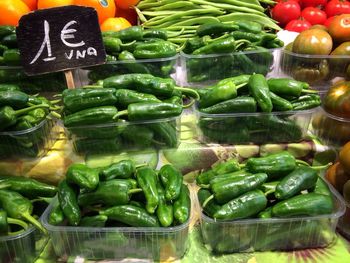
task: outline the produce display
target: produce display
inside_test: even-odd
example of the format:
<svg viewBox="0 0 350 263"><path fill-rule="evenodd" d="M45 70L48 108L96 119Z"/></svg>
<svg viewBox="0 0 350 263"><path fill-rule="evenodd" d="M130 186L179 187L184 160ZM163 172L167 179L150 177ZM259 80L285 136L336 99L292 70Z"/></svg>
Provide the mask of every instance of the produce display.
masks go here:
<svg viewBox="0 0 350 263"><path fill-rule="evenodd" d="M16 157L37 157L45 153L45 147L50 147L54 139L51 134L55 129L55 122L52 118L56 117L60 117L60 115L53 111L59 109L59 107L53 105L56 101L50 101L45 98L46 97L29 95L19 90L19 87L15 85L0 84L0 156L1 158Z"/></svg>
<svg viewBox="0 0 350 263"><path fill-rule="evenodd" d="M308 89L309 85L306 83L284 78L275 78L266 79L262 74L256 74L252 75L243 75L222 80L215 85L201 90L201 97L198 104L198 111L199 117L198 124L205 141L224 143L246 143L253 142L257 143L298 141L302 139L305 131L307 130L311 115L308 110L318 107L321 103L320 97L315 90Z"/></svg>
<svg viewBox="0 0 350 263"><path fill-rule="evenodd" d="M190 106L193 102L187 105L183 105L182 96L192 96L199 99L199 94L195 90L175 86L175 82L171 79L155 77L149 74L124 74L126 75L113 76L102 81L102 88L86 88L71 90L66 90L62 93L64 108L64 124L70 134L74 136L74 142L75 150L79 153L97 152L101 153L118 151L124 148L176 147L178 143L177 121L176 117L180 116L184 107Z"/></svg>
<svg viewBox="0 0 350 263"><path fill-rule="evenodd" d="M293 42L285 47L281 63L282 71L297 80L309 82L309 84L328 85L327 81L329 81L337 77L345 79L349 78L349 39L349 33L347 24L350 17L350 14L344 14L336 17L332 22L327 33L327 30L320 28L313 28L301 32Z"/></svg>
<svg viewBox="0 0 350 263"><path fill-rule="evenodd" d="M196 31L196 36L185 41L183 49L183 58L187 73L187 82L197 82L214 80L244 74L248 74L259 73L265 75L269 72L273 61L272 51L267 49L279 48L283 46L283 42L277 38L276 34L263 32L263 26L258 23L250 21L238 21L231 24L225 24L220 22L206 23L198 27Z"/></svg>
<svg viewBox="0 0 350 263"><path fill-rule="evenodd" d="M326 229L331 222L325 219L318 226L318 220L308 220L308 217L324 215L331 215L335 209L335 201L331 192L327 185L318 175L318 170L326 168L326 166L313 167L302 161L295 158L287 151L260 157L248 159L244 164L239 164L235 159L220 163L199 175L196 180L201 188L198 192L198 198L204 213L215 221L203 218L202 230L204 241L215 253L223 253L239 251L256 250L291 249L313 246L317 244L323 246L332 241L321 233ZM286 223L286 221L278 221L264 225L264 221L268 222L272 218L299 218L308 222L295 221ZM304 238L305 231L310 234L310 238ZM294 229L290 224L295 224ZM236 224L234 220L240 220ZM258 218L258 221L251 218ZM245 225L243 220L247 220Z"/></svg>

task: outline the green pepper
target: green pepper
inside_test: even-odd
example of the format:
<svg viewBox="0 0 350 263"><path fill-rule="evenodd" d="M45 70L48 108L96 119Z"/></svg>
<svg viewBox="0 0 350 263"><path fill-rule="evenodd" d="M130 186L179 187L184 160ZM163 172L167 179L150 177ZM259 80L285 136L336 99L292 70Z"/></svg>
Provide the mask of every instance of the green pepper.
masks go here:
<svg viewBox="0 0 350 263"><path fill-rule="evenodd" d="M7 235L15 235L20 233L22 231L19 231L15 233L9 232L9 225L17 225L24 229L25 231L28 227L28 226L25 222L21 220L8 217L7 216L7 212L4 210L0 210L0 236Z"/></svg>
<svg viewBox="0 0 350 263"><path fill-rule="evenodd" d="M263 39L263 34L259 33L259 34L248 32L238 31L235 31L230 33L230 35L234 37L236 40L243 39L247 40L251 42L256 42L261 41L262 37Z"/></svg>
<svg viewBox="0 0 350 263"><path fill-rule="evenodd" d="M218 36L224 34L222 33L226 33L234 31L238 29L239 27L238 25L234 24L225 24L221 22L217 22L215 23L206 23L199 26L196 31L196 35L200 37L208 35L214 36Z"/></svg>
<svg viewBox="0 0 350 263"><path fill-rule="evenodd" d="M111 123L115 121L114 120L118 112L117 108L113 106L100 106L79 111L69 115L65 116L64 121L64 125L67 127L72 127L88 125L97 124Z"/></svg>
<svg viewBox="0 0 350 263"><path fill-rule="evenodd" d="M178 199L180 193L183 180L183 177L180 171L173 166L169 164L165 164L159 171L159 176L163 185L165 188L165 197L167 201L172 201Z"/></svg>
<svg viewBox="0 0 350 263"><path fill-rule="evenodd" d="M191 210L191 201L188 187L186 185L182 184L182 185L179 197L174 203L173 210L174 208L174 217L178 222L182 224L186 222L189 219Z"/></svg>
<svg viewBox="0 0 350 263"><path fill-rule="evenodd" d="M223 184L227 181L235 180L239 178L242 178L240 179L253 175L245 170L240 170L238 171L232 172L224 174L217 175L210 180L209 183L212 184L219 184L217 183Z"/></svg>
<svg viewBox="0 0 350 263"><path fill-rule="evenodd" d="M150 74L150 71L146 65L137 62L134 56L131 52L124 50L119 54L118 59L120 61L125 61L125 63L123 63L123 65L126 69L132 73L141 73Z"/></svg>
<svg viewBox="0 0 350 263"><path fill-rule="evenodd" d="M305 94L307 95L303 95L296 99L291 101L291 104L293 108L293 110L304 110L311 109L317 107L321 105L321 99L319 95L317 94Z"/></svg>
<svg viewBox="0 0 350 263"><path fill-rule="evenodd" d="M97 204L104 204L110 206L127 204L130 200L130 194L140 192L140 189L132 189L133 185L128 180L122 179L113 179L106 181L100 182L98 186L95 191L91 192L87 192L79 194L78 198L78 202L80 206L85 206Z"/></svg>
<svg viewBox="0 0 350 263"><path fill-rule="evenodd" d="M11 34L15 34L16 32L16 28L15 26L7 25L4 25L0 26L0 38L4 37Z"/></svg>
<svg viewBox="0 0 350 263"><path fill-rule="evenodd" d="M134 227L159 227L159 224L157 218L153 215L148 214L146 210L142 208L130 205L119 205L121 206L116 206L100 211L100 214L103 215L107 216L109 220L115 220Z"/></svg>
<svg viewBox="0 0 350 263"><path fill-rule="evenodd" d="M174 90L178 90L187 95L195 98L199 98L198 94L195 90L186 88L181 88L176 86L174 80L169 78L163 78L155 77L149 74L139 74L136 73L132 74L127 74L116 76L111 77L104 79L103 83L103 87L105 88L126 89L135 90L140 92L154 95L158 97L167 98L171 98L174 94Z"/></svg>
<svg viewBox="0 0 350 263"><path fill-rule="evenodd" d="M159 197L159 203L156 212L158 219L161 225L161 226L166 227L170 226L173 222L173 216L174 218L173 211L173 207L172 205L167 203L166 201L165 194L164 190L160 184L157 184L158 195Z"/></svg>
<svg viewBox="0 0 350 263"><path fill-rule="evenodd" d="M18 85L12 84L0 84L0 91L20 91L20 89Z"/></svg>
<svg viewBox="0 0 350 263"><path fill-rule="evenodd" d="M159 122L155 123L151 123L146 126L151 129L154 133L154 140L163 143L168 147L173 148L177 146L178 144L178 133L176 129L176 125L173 125L169 122Z"/></svg>
<svg viewBox="0 0 350 263"><path fill-rule="evenodd" d="M227 161L217 163L212 166L212 169L217 175L230 173L233 172L240 170L240 165L237 160L236 158L232 158L232 159L225 160Z"/></svg>
<svg viewBox="0 0 350 263"><path fill-rule="evenodd" d="M240 31L247 32L255 33L258 34L262 32L263 28L262 29L262 24L252 21L246 21L240 20L242 21L234 21L234 24L238 26Z"/></svg>
<svg viewBox="0 0 350 263"><path fill-rule="evenodd" d="M17 131L21 131L29 129L35 126L30 122L24 119L20 118L17 121L16 126L15 124L12 128L11 126L11 130Z"/></svg>
<svg viewBox="0 0 350 263"><path fill-rule="evenodd" d="M275 195L277 199L287 199L295 195L300 193L301 191L310 189L315 187L318 177L318 172L313 169L309 167L305 166L298 167L281 180L279 184L276 186L276 190Z"/></svg>
<svg viewBox="0 0 350 263"><path fill-rule="evenodd" d="M333 201L331 196L321 194L313 193L304 194L295 196L291 198L280 202L273 206L272 211L273 216L280 217L308 216L312 216L326 214L331 214L333 211Z"/></svg>
<svg viewBox="0 0 350 263"><path fill-rule="evenodd" d="M220 205L215 202L216 201L212 199L205 205L207 206L203 207L203 210L208 216L213 217L213 216L221 207ZM206 189L200 188L197 194L200 205L203 206L203 204L211 195L210 191Z"/></svg>
<svg viewBox="0 0 350 263"><path fill-rule="evenodd" d="M208 129L202 129L202 132L204 136L210 139L210 141L214 141L218 143L231 143L229 144L236 143L245 143L250 141L250 132L248 128L246 127L238 127L240 128L234 131L229 131L223 132L218 130Z"/></svg>
<svg viewBox="0 0 350 263"><path fill-rule="evenodd" d="M109 37L118 38L122 41L125 42L137 40L142 40L143 38L143 30L141 26L134 26L118 31L111 31L103 32L102 35L104 37Z"/></svg>
<svg viewBox="0 0 350 263"><path fill-rule="evenodd" d="M182 106L175 104L160 102L142 102L138 103L129 104L127 110L120 111L115 117L119 117L127 115L129 120L132 121L149 120L165 118L173 117L181 115L182 111Z"/></svg>
<svg viewBox="0 0 350 263"><path fill-rule="evenodd" d="M167 31L159 29L148 29L143 31L143 38L156 38L166 40L168 39Z"/></svg>
<svg viewBox="0 0 350 263"><path fill-rule="evenodd" d="M232 82L237 86L242 86L244 84L246 85L248 82L251 75L246 74L242 74L242 75L237 76L223 79L218 82L217 85L219 85L228 82ZM205 88L204 90L206 90Z"/></svg>
<svg viewBox="0 0 350 263"><path fill-rule="evenodd" d="M124 144L127 145L131 144L131 147L135 146L136 147L141 147L141 148L145 147L149 147L154 143L158 144L159 143L154 140L154 132L150 129L147 127L142 126L138 125L127 125L121 135L124 140L125 138Z"/></svg>
<svg viewBox="0 0 350 263"><path fill-rule="evenodd" d="M6 211L9 216L15 219L24 220L28 221L41 231L46 234L47 232L46 230L37 219L34 218L31 214L33 210L33 206L30 200L29 200L18 193L13 191L4 190L0 190L0 201L2 208Z"/></svg>
<svg viewBox="0 0 350 263"><path fill-rule="evenodd" d="M0 106L10 106L14 108L23 108L27 106L28 101L29 97L30 96L25 93L20 91L12 91L9 90L5 91L0 91Z"/></svg>
<svg viewBox="0 0 350 263"><path fill-rule="evenodd" d="M238 176L231 179L216 182L210 181L210 187L213 194L212 198L214 198L218 203L223 204L237 197L242 194L252 190L256 189L262 185L266 181L268 177L265 173L256 173L258 174L249 175L242 177ZM202 205L205 206L206 203Z"/></svg>
<svg viewBox="0 0 350 263"><path fill-rule="evenodd" d="M259 213L258 216L258 218L263 219L268 219L272 217L272 207L269 207Z"/></svg>
<svg viewBox="0 0 350 263"><path fill-rule="evenodd" d="M118 89L115 93L115 95L117 99L116 106L117 104L118 109L126 109L129 105L134 103L149 102L162 102L157 97L151 94L147 94L138 92L136 91L125 89Z"/></svg>
<svg viewBox="0 0 350 263"><path fill-rule="evenodd" d="M45 120L47 116L49 113L49 109L47 108L37 108L39 109L35 109L27 113L27 115L33 118L34 118L35 122L30 122L33 124L38 124L44 120Z"/></svg>
<svg viewBox="0 0 350 263"><path fill-rule="evenodd" d="M113 55L119 53L121 49L122 41L120 39L112 37L103 37L103 42L105 49L107 53L111 53Z"/></svg>
<svg viewBox="0 0 350 263"><path fill-rule="evenodd" d="M267 82L269 90L278 95L282 97L297 97L297 98L303 93L317 93L317 91L315 90L308 90L309 86L308 83L295 80L286 78L272 78L267 80Z"/></svg>
<svg viewBox="0 0 350 263"><path fill-rule="evenodd" d="M9 127L15 124L17 120L17 117L25 114L31 111L32 110L39 108L45 108L48 106L46 105L37 105L15 111L12 107L8 106L0 107L0 131L4 130Z"/></svg>
<svg viewBox="0 0 350 263"><path fill-rule="evenodd" d="M18 48L17 39L16 33L11 33L13 34L9 34L2 38L0 42L3 45L8 47L9 48Z"/></svg>
<svg viewBox="0 0 350 263"><path fill-rule="evenodd" d="M210 38L209 36L205 36L203 37L195 37L191 39L187 39L184 45L184 47L183 52L186 54L192 54L193 52L194 51L206 45L208 41Z"/></svg>
<svg viewBox="0 0 350 263"><path fill-rule="evenodd" d="M2 54L4 60L3 61L6 65L11 66L19 66L21 64L20 53L18 49L9 49L5 51L4 50L3 56Z"/></svg>
<svg viewBox="0 0 350 263"><path fill-rule="evenodd" d="M313 192L319 194L329 195L330 197L331 193L331 192L327 184L324 180L319 177L317 180L315 188Z"/></svg>
<svg viewBox="0 0 350 263"><path fill-rule="evenodd" d="M200 109L201 112L209 114L234 113L241 113L256 112L257 108L257 104L255 99L251 97L243 96L241 96L236 98L224 101L216 104L209 107Z"/></svg>
<svg viewBox="0 0 350 263"><path fill-rule="evenodd" d="M99 172L100 180L105 181L110 180L116 178L123 178L121 179L131 178L134 174L136 172L136 168L134 162L130 160L122 160L120 161L112 164L104 168Z"/></svg>
<svg viewBox="0 0 350 263"><path fill-rule="evenodd" d="M281 97L270 91L269 93L270 95L271 101L273 105L273 110L282 111L288 111L293 109L293 107L292 103L285 99Z"/></svg>
<svg viewBox="0 0 350 263"><path fill-rule="evenodd" d="M66 111L73 113L86 109L95 107L104 106L109 106L117 104L117 97L115 93L115 89L110 89L112 88L107 89L87 88L81 89L66 89L62 94L64 109Z"/></svg>
<svg viewBox="0 0 350 263"><path fill-rule="evenodd" d="M263 192L259 190L253 190L243 194L223 205L220 209L215 212L214 217L215 219L224 220L228 220L241 219L256 215L265 208L267 204L267 200Z"/></svg>
<svg viewBox="0 0 350 263"><path fill-rule="evenodd" d="M94 216L86 216L82 218L79 224L79 226L86 227L98 227L100 228L105 227L105 224L108 218L106 215L98 215Z"/></svg>
<svg viewBox="0 0 350 263"><path fill-rule="evenodd" d="M49 224L54 225L58 225L62 223L64 221L65 217L60 205L58 201L57 203L54 204L52 210L50 212L48 220Z"/></svg>
<svg viewBox="0 0 350 263"><path fill-rule="evenodd" d="M206 108L216 104L220 102L229 100L235 98L237 95L237 89L235 84L231 81L227 81L225 82L217 85L208 90L200 100L199 103L199 108Z"/></svg>
<svg viewBox="0 0 350 263"><path fill-rule="evenodd" d="M205 185L209 184L210 180L216 176L216 173L211 169L209 170L208 170L199 174L196 179L197 186L198 185Z"/></svg>
<svg viewBox="0 0 350 263"><path fill-rule="evenodd" d="M165 100L163 100L163 102L168 103L180 105L180 106L184 106L183 103L183 101L181 97L177 96L172 96L172 97ZM187 106L186 104L185 106Z"/></svg>
<svg viewBox="0 0 350 263"><path fill-rule="evenodd" d="M81 218L81 214L79 206L77 200L77 195L76 191L73 186L69 185L65 179L59 183L58 188L58 197L59 203L64 215L68 220L69 224L73 226L77 226L79 223Z"/></svg>
<svg viewBox="0 0 350 263"><path fill-rule="evenodd" d="M0 44L0 55L2 59L1 58L1 63L0 64L3 65L4 63L4 58L2 56L5 51L9 49L5 46Z"/></svg>
<svg viewBox="0 0 350 263"><path fill-rule="evenodd" d="M136 178L139 185L142 189L144 193L146 200L146 208L147 212L153 214L158 206L159 200L158 192L157 187L157 175L154 170L148 167L143 167L136 170Z"/></svg>
<svg viewBox="0 0 350 263"><path fill-rule="evenodd" d="M75 151L80 154L85 153L108 153L117 152L121 150L122 148L122 142L120 137L118 136L117 136L113 138L105 138L107 139L100 138L92 139L88 138L78 139L78 138L73 141Z"/></svg>
<svg viewBox="0 0 350 263"><path fill-rule="evenodd" d="M296 160L293 155L286 151L283 151L278 153L270 154L264 157L250 158L248 160L245 167L249 172L254 173L266 173L270 177L282 177L288 174L293 171L296 167Z"/></svg>
<svg viewBox="0 0 350 263"><path fill-rule="evenodd" d="M39 182L39 181L29 178L17 176L0 176L0 189L2 185L7 185L7 189L13 191L17 192L26 197L30 198L34 198L39 196L42 197L51 197L55 196L57 192L57 188L54 186Z"/></svg>
<svg viewBox="0 0 350 263"><path fill-rule="evenodd" d="M207 45L197 49L191 54L196 55L209 54L222 53L230 53L235 51L236 49L236 44L235 40L232 36L223 39L219 39Z"/></svg>
<svg viewBox="0 0 350 263"><path fill-rule="evenodd" d="M276 188L280 181L270 181L272 182L267 182L261 185L260 190L262 190L267 197L273 196L274 198L274 194L276 190Z"/></svg>
<svg viewBox="0 0 350 263"><path fill-rule="evenodd" d="M163 58L175 56L177 52L175 47L172 43L167 41L160 40L158 41L147 43L142 43L136 46L135 50L134 50L133 54L136 59L150 59Z"/></svg>
<svg viewBox="0 0 350 263"><path fill-rule="evenodd" d="M265 78L262 74L255 74L250 77L248 84L250 93L254 98L262 111L265 112L271 112L273 107L269 91L269 87L267 82Z"/></svg>
<svg viewBox="0 0 350 263"><path fill-rule="evenodd" d="M67 183L72 184L79 186L79 188L84 188L91 191L95 189L98 186L99 182L99 172L95 169L90 168L88 167L84 164L74 163L68 167L66 174L66 179Z"/></svg>

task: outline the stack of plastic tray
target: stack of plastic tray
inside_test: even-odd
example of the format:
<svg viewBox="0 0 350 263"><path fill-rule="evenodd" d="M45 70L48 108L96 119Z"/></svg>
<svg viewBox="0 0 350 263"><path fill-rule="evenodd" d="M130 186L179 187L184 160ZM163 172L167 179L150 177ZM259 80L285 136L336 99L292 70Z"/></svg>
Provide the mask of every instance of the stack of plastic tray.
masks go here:
<svg viewBox="0 0 350 263"><path fill-rule="evenodd" d="M276 250L290 250L311 248L326 247L334 243L337 237L335 231L339 218L344 215L345 210L345 206L342 198L333 187L329 185L333 195L334 205L334 212L330 214L308 217L279 218L263 219L246 219L230 221L216 221L202 213L201 218L201 229L204 243L215 253L223 253L246 252Z"/></svg>

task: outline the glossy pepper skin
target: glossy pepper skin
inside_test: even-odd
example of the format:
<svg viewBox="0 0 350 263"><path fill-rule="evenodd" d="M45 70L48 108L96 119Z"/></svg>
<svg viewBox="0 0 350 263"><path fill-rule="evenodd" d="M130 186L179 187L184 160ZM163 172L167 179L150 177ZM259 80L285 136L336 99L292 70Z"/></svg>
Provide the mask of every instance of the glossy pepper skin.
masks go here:
<svg viewBox="0 0 350 263"><path fill-rule="evenodd" d="M14 218L14 219L25 220L31 223L32 224L42 232L46 234L47 232L40 222L31 215L33 210L33 206L31 202L29 200L18 193L13 191L5 190L0 190L0 203L3 209L7 212L8 216Z"/></svg>
<svg viewBox="0 0 350 263"><path fill-rule="evenodd" d="M297 81L292 79L284 78L279 78L275 79L271 78L272 79L267 80L267 82L269 90L282 97L298 97L304 92L309 92L306 90L310 87L309 86L306 82Z"/></svg>
<svg viewBox="0 0 350 263"><path fill-rule="evenodd" d="M21 231L14 233L9 232L9 225L17 225L24 229L25 231L28 227L28 226L24 221L7 217L7 212L4 210L0 210L0 236L17 234Z"/></svg>
<svg viewBox="0 0 350 263"><path fill-rule="evenodd" d="M237 21L233 22L238 26L239 30L243 31L243 32L260 33L262 32L262 25L259 23L252 21Z"/></svg>
<svg viewBox="0 0 350 263"><path fill-rule="evenodd" d="M171 147L176 147L178 144L178 137L177 133L176 126L168 122L160 122L156 123L151 123L147 125L154 133L155 134L154 139L157 141L164 142L166 146Z"/></svg>
<svg viewBox="0 0 350 263"><path fill-rule="evenodd" d="M208 216L213 217L216 212L222 207L213 200L213 199L209 201L203 209L203 210ZM200 188L197 194L200 205L202 206L205 201L206 200L212 195L210 191L206 189Z"/></svg>
<svg viewBox="0 0 350 263"><path fill-rule="evenodd" d="M91 191L95 189L98 186L99 182L99 174L97 170L88 167L84 164L75 163L71 165L70 165L66 173L66 179L67 183L72 184L79 186L79 188L83 188L88 190Z"/></svg>
<svg viewBox="0 0 350 263"><path fill-rule="evenodd" d="M151 94L148 94L126 89L118 89L115 93L117 100L116 104L119 110L120 109L125 109L131 104L145 102L143 103L154 102L162 102L157 97Z"/></svg>
<svg viewBox="0 0 350 263"><path fill-rule="evenodd" d="M49 215L49 216L48 220L49 224L54 225L58 225L62 223L64 221L65 217L60 205L58 201L57 203L54 204L52 209Z"/></svg>
<svg viewBox="0 0 350 263"><path fill-rule="evenodd" d="M102 36L107 37L119 38L121 41L126 42L136 40L142 40L143 38L143 31L142 27L138 26L134 26L118 31L110 31L104 32L103 31Z"/></svg>
<svg viewBox="0 0 350 263"><path fill-rule="evenodd" d="M163 165L159 172L159 176L162 183L165 188L165 197L167 201L172 201L178 198L180 194L181 189L183 180L183 177L180 171L173 166L169 164Z"/></svg>
<svg viewBox="0 0 350 263"><path fill-rule="evenodd" d="M236 43L234 38L232 37L226 37L228 38L220 39L214 41L207 45L197 49L191 54L195 55L209 54L222 53L230 53L236 50Z"/></svg>
<svg viewBox="0 0 350 263"><path fill-rule="evenodd" d="M9 106L16 109L26 107L28 102L29 97L30 96L25 93L20 91L14 91L9 90L5 91L0 91L0 106Z"/></svg>
<svg viewBox="0 0 350 263"><path fill-rule="evenodd" d="M269 87L267 82L265 78L262 74L255 74L250 77L248 84L249 90L251 94L257 102L260 108L263 112L271 112L273 107L269 91Z"/></svg>
<svg viewBox="0 0 350 263"><path fill-rule="evenodd" d="M270 177L276 177L274 178L282 177L291 172L296 168L296 161L294 156L286 151L274 154L270 154L264 157L250 158L248 160L245 167L249 172L254 173L266 173Z"/></svg>
<svg viewBox="0 0 350 263"><path fill-rule="evenodd" d="M18 85L12 84L0 84L0 91L20 91L20 89Z"/></svg>
<svg viewBox="0 0 350 263"><path fill-rule="evenodd" d="M240 165L237 160L238 159L232 158L234 159L229 159L223 162L217 163L212 166L212 169L217 175L230 173L233 172L240 170Z"/></svg>
<svg viewBox="0 0 350 263"><path fill-rule="evenodd" d="M273 110L280 111L284 111L293 110L294 107L293 106L291 102L281 97L270 91L269 93L270 95L271 101L273 105Z"/></svg>
<svg viewBox="0 0 350 263"><path fill-rule="evenodd" d="M71 226L77 226L79 223L81 218L81 214L80 209L78 203L76 190L70 185L69 185L65 179L59 183L58 188L58 197L59 203L65 217L68 221Z"/></svg>
<svg viewBox="0 0 350 263"><path fill-rule="evenodd" d="M129 63L124 63L123 66L128 69L131 73L140 73L149 74L151 73L147 66L144 65L136 62L136 59L132 53L126 50L123 50L118 56L118 60L121 61L131 62ZM134 62L135 63L131 63L133 60Z"/></svg>
<svg viewBox="0 0 350 263"><path fill-rule="evenodd" d="M199 108L206 108L213 105L223 101L227 101L227 100L235 98L237 96L237 92L236 85L231 81L226 81L226 82L219 84L218 84L207 91L201 98L199 102Z"/></svg>
<svg viewBox="0 0 350 263"><path fill-rule="evenodd" d="M142 189L144 193L146 200L146 209L148 213L153 214L158 206L159 200L158 192L157 187L157 175L154 170L148 167L143 167L136 170L136 178L139 185Z"/></svg>
<svg viewBox="0 0 350 263"><path fill-rule="evenodd" d="M305 166L300 166L290 173L279 182L276 187L275 195L277 199L287 199L295 195L300 193L301 191L310 189L314 188L318 179L318 175L317 171L309 167Z"/></svg>
<svg viewBox="0 0 350 263"><path fill-rule="evenodd" d="M241 96L233 99L227 100L208 107L200 109L201 112L209 114L217 114L245 112L247 113L252 112L256 112L257 110L257 103L255 99L251 97L245 96Z"/></svg>
<svg viewBox="0 0 350 263"><path fill-rule="evenodd" d="M331 192L326 182L319 177L316 183L316 184L315 188L313 192L316 193L330 196L331 194Z"/></svg>
<svg viewBox="0 0 350 263"><path fill-rule="evenodd" d="M114 119L118 112L117 108L113 106L100 106L102 107L97 107L91 108L76 112L72 114L65 116L64 121L64 125L67 127L74 127L94 124L98 124L109 123L114 122Z"/></svg>
<svg viewBox="0 0 350 263"><path fill-rule="evenodd" d="M209 184L210 180L216 176L216 173L211 169L206 171L205 171L201 173L197 176L196 181L197 185L204 185Z"/></svg>
<svg viewBox="0 0 350 263"><path fill-rule="evenodd" d="M214 219L225 220L230 220L246 218L257 214L265 208L267 204L267 200L265 196L262 191L258 190L253 190L243 194L223 205L214 215Z"/></svg>
<svg viewBox="0 0 350 263"><path fill-rule="evenodd" d="M268 219L272 217L272 207L269 207L259 213L258 216L258 218L264 219Z"/></svg>
<svg viewBox="0 0 350 263"><path fill-rule="evenodd" d="M333 201L331 196L321 194L313 193L304 194L295 196L291 198L280 202L273 206L272 211L273 216L278 217L306 216L312 216L324 214L331 214L333 211Z"/></svg>
<svg viewBox="0 0 350 263"><path fill-rule="evenodd" d="M159 223L157 219L154 215L151 215L144 209L143 208L130 205L119 205L121 206L116 206L100 211L100 214L103 215L107 216L109 220L115 220L134 227L159 227Z"/></svg>
<svg viewBox="0 0 350 263"><path fill-rule="evenodd" d="M3 55L4 63L9 66L21 66L20 53L18 49L8 49L4 51Z"/></svg>
<svg viewBox="0 0 350 263"><path fill-rule="evenodd" d="M30 178L15 176L0 176L0 189L2 185L7 185L7 189L13 191L17 192L26 197L30 198L34 198L39 196L42 197L52 197L56 195L57 191L57 187L43 183L40 182L36 180Z"/></svg>
<svg viewBox="0 0 350 263"><path fill-rule="evenodd" d="M239 28L238 25L232 24L226 24L219 22L215 23L208 23L200 25L197 29L196 34L196 35L200 37L208 35L212 36L216 36L221 35L224 33L231 32L236 30Z"/></svg>
<svg viewBox="0 0 350 263"><path fill-rule="evenodd" d="M214 184L220 183L220 184L224 183L225 185L225 182L234 180L240 178L242 178L240 179L250 176L252 176L253 175L245 170L239 170L239 171L218 175L217 175L210 180L209 183L213 185Z"/></svg>
<svg viewBox="0 0 350 263"><path fill-rule="evenodd" d="M102 106L106 106L115 105L117 102L117 98L115 93L115 89L109 89L87 88L83 88L79 89L66 89L62 94L64 110L72 113L80 111L85 109Z"/></svg>
<svg viewBox="0 0 350 263"><path fill-rule="evenodd" d="M251 75L246 74L242 74L242 75L237 76L223 79L221 80L217 83L219 85L228 82L232 82L237 86L242 86L243 84L247 84ZM199 89L202 90L204 89Z"/></svg>
<svg viewBox="0 0 350 263"><path fill-rule="evenodd" d="M86 216L81 219L79 226L88 227L105 227L105 223L107 222L108 218L106 215L98 215L94 216Z"/></svg>
<svg viewBox="0 0 350 263"><path fill-rule="evenodd" d="M129 125L127 126L126 126L121 135L123 139L124 139L128 142L125 144L132 144L131 147L134 146L141 147L148 147L155 143L154 136L154 132L150 129L147 127L138 127L141 125Z"/></svg>
<svg viewBox="0 0 350 263"><path fill-rule="evenodd" d="M166 227L170 226L173 222L174 215L173 214L173 206L170 204L168 204L165 198L165 194L164 190L160 184L158 182L157 186L159 199L159 203L156 212L158 219L161 225L161 226Z"/></svg>
<svg viewBox="0 0 350 263"><path fill-rule="evenodd" d="M167 41L160 40L158 41L147 43L142 43L136 46L135 50L133 52L134 57L137 59L149 59L162 58L175 56L177 52L175 47L172 43Z"/></svg>
<svg viewBox="0 0 350 263"><path fill-rule="evenodd" d="M143 31L143 38L156 38L166 40L168 39L167 31L159 29L148 29Z"/></svg>
<svg viewBox="0 0 350 263"><path fill-rule="evenodd" d="M119 178L124 179L131 178L134 174L136 170L136 168L134 162L130 160L122 160L120 161L112 164L104 168L99 172L100 178L100 180L107 181L115 178Z"/></svg>
<svg viewBox="0 0 350 263"><path fill-rule="evenodd" d="M215 199L218 203L223 204L237 197L242 194L255 189L259 187L267 180L268 176L262 172L257 174L250 175L243 177L238 177L227 180L222 181L213 183L211 181L210 186L212 192L213 192Z"/></svg>
<svg viewBox="0 0 350 263"><path fill-rule="evenodd" d="M317 107L321 105L321 99L319 95L317 94L305 94L296 99L291 101L291 103L293 110L304 110L311 109Z"/></svg>
<svg viewBox="0 0 350 263"><path fill-rule="evenodd" d="M173 206L174 210L174 218L180 223L184 223L189 219L191 210L191 201L188 187L187 186L183 184L181 188L180 194L179 198L175 201Z"/></svg>

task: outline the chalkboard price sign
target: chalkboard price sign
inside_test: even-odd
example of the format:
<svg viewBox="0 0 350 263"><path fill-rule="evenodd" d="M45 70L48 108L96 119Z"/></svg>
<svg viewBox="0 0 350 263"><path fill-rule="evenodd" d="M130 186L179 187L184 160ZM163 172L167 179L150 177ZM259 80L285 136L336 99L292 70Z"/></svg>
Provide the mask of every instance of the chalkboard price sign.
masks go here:
<svg viewBox="0 0 350 263"><path fill-rule="evenodd" d="M106 55L102 40L101 32L98 21L97 13L92 7L68 6L35 11L26 15L21 18L16 32L21 56L22 65L25 71L29 75L35 75L53 72L69 70L80 67L84 67L102 64L105 62Z"/></svg>

